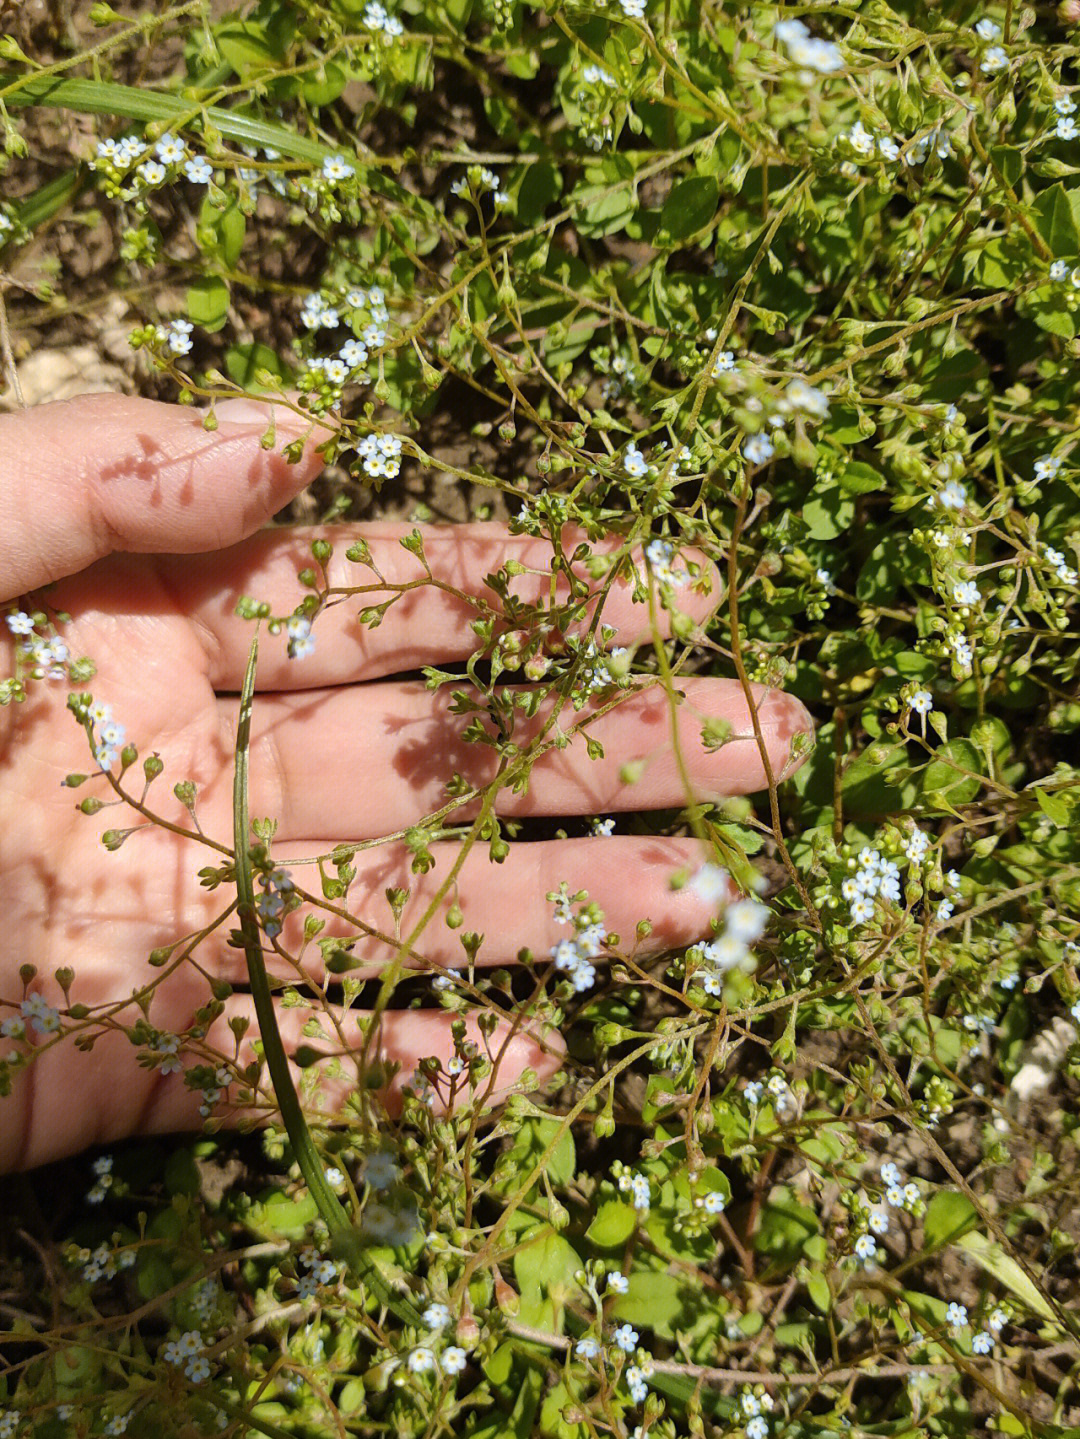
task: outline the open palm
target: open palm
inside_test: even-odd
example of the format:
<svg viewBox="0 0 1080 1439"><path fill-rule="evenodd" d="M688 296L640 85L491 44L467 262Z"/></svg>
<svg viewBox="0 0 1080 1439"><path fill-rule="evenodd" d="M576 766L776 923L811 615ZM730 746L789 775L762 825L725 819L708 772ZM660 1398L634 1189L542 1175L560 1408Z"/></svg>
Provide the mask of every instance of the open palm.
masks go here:
<svg viewBox="0 0 1080 1439"><path fill-rule="evenodd" d="M204 836L231 850L233 761L238 699L253 628L234 614L241 595L268 600L275 615L292 612L317 534L333 540L332 586L372 585L373 572L344 558L347 545L365 537L378 570L391 585L425 578L421 564L399 542L414 526L378 522L325 529L259 528L318 473L317 432L296 467L260 447L266 412L224 419L212 435L191 410L106 394L0 418L0 496L10 523L0 541L0 599L9 611L70 613L58 630L73 657L90 656L98 671L87 687L141 756L122 781L128 795L142 795L142 761L157 752L165 768L145 799L152 813L190 832L193 818L172 792L181 779L197 786L196 818ZM188 1032L215 979L244 984L244 955L228 944L233 915L172 970L150 968L149 953L205 929L228 907L228 889L201 886L197 871L224 863L223 851L151 824L123 804L88 817L77 810L81 797L115 798L101 772L74 793L63 777L96 769L60 678L29 683L27 700L0 710L0 873L7 931L0 961L0 1059L25 1044L47 1045L0 1100L0 1170L33 1165L129 1134L197 1127L204 1093L188 1086L167 1036ZM318 618L312 654L290 660L284 636L262 638L251 742L251 813L279 820L272 853L305 891L321 895L318 868L301 863L345 843L396 834L447 803L446 782L454 771L479 789L497 776L497 751L462 738L471 716L450 713L449 690L387 677L468 658L479 642L468 624L477 611L447 591L426 584L401 596L376 630L358 624L357 611L391 592L333 605ZM696 841L616 835L513 845L499 867L480 843L469 852L442 908L457 902L464 928L484 934L478 964L510 964L525 945L539 956L565 936L545 895L563 881L588 890L626 946L643 916L654 926L639 954L704 937L716 905L668 884L673 871L702 861ZM666 696L654 687L628 698L590 727L605 756L590 762L581 737L540 757L524 792L501 791L496 812L509 816L594 814L683 803ZM684 679L678 730L691 781L701 797L760 789L766 776L742 689L731 681ZM460 853L456 839L432 843L433 869L414 875L406 843L396 840L355 853L356 880L338 905L366 924L352 954L372 974L396 955L388 886L410 889L399 932L407 937ZM483 579L512 556L529 568L512 592L533 602L550 587L550 546L493 523L421 528L434 580L491 599ZM382 1059L399 1066L391 1091L409 1081L419 1057L453 1055L449 1015L437 1010L386 1012L377 1036ZM149 1011L152 1040L141 1052L117 1029L102 1034L88 1053L50 1030L72 1024L55 970L71 968L70 1005L109 1009L128 1028L139 1015L131 994L157 981ZM528 1066L547 1076L559 1065L559 1039L518 1032L508 1020L486 1040L471 1020L468 1034L497 1058L496 1093ZM774 775L790 773L793 736L811 728L803 706L778 692L756 689L755 700ZM620 645L647 639L646 610L616 583L602 613ZM255 1028L252 998L237 987L205 1037L223 1055L236 1051L229 1019L253 1020L238 1057L245 1062ZM450 966L465 960L459 934L438 915L416 942L414 960ZM704 716L726 717L741 738L710 753L700 741ZM287 1049L296 1050L310 1011L283 1007L279 1019ZM305 906L288 915L279 943L294 956L302 948ZM302 420L279 406L277 447L307 430ZM104 830L147 824L112 854L101 843ZM683 591L682 608L703 620L716 598ZM348 918L324 915L326 936L357 937ZM522 747L550 713L550 701L513 736ZM647 760L638 784L623 784L619 768L634 757ZM17 637L3 626L4 670L12 674ZM321 981L319 948L307 946L303 969ZM476 798L447 817L457 825L479 812ZM558 721L565 731L591 712L565 708ZM272 973L296 979L296 969L270 953ZM341 1034L359 1044L355 1013L342 1021ZM26 990L20 965L37 969Z"/></svg>

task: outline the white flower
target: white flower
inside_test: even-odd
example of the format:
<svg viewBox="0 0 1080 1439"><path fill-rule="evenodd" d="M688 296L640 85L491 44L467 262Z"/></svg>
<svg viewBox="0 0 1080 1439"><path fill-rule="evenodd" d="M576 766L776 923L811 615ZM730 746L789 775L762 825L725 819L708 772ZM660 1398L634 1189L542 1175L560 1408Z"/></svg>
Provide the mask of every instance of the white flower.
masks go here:
<svg viewBox="0 0 1080 1439"><path fill-rule="evenodd" d="M415 1349L410 1353L407 1363L409 1370L414 1373L423 1373L432 1370L435 1364L435 1356L433 1351L426 1347L422 1346Z"/></svg>
<svg viewBox="0 0 1080 1439"><path fill-rule="evenodd" d="M727 372L735 370L735 357L733 352L729 350L723 350L718 354L714 363L712 373L714 377Z"/></svg>
<svg viewBox="0 0 1080 1439"><path fill-rule="evenodd" d="M326 158L323 163L322 170L322 177L331 183L341 181L351 177L356 173L354 166L342 155L334 155Z"/></svg>
<svg viewBox="0 0 1080 1439"><path fill-rule="evenodd" d="M165 180L167 172L162 164L156 160L147 160L138 166L138 173L147 185L159 185Z"/></svg>
<svg viewBox="0 0 1080 1439"><path fill-rule="evenodd" d="M191 182L197 184L209 184L213 174L213 169L208 159L204 157L194 157L186 161L183 171L186 178Z"/></svg>
<svg viewBox="0 0 1080 1439"><path fill-rule="evenodd" d="M955 480L948 482L938 494L938 502L946 509L962 510L967 502L967 495L964 486Z"/></svg>
<svg viewBox="0 0 1080 1439"><path fill-rule="evenodd" d="M789 59L795 64L820 73L834 73L844 67L843 56L835 44L811 36L809 30L800 19L779 22L774 29L774 34L786 47Z"/></svg>
<svg viewBox="0 0 1080 1439"><path fill-rule="evenodd" d="M900 902L900 886L898 874L894 875L890 874L884 876L881 880L878 891L879 896L884 900L892 902Z"/></svg>
<svg viewBox="0 0 1080 1439"><path fill-rule="evenodd" d="M867 156L873 153L874 145L874 138L864 127L861 120L857 120L849 132L847 137L850 143L857 153Z"/></svg>
<svg viewBox="0 0 1080 1439"><path fill-rule="evenodd" d="M391 1187L401 1176L401 1171L390 1153L386 1151L376 1151L365 1157L363 1164L363 1178L373 1189L382 1190Z"/></svg>
<svg viewBox="0 0 1080 1439"><path fill-rule="evenodd" d="M350 338L339 350L339 359L350 369L354 369L365 363L368 357L367 347L360 341L355 338Z"/></svg>
<svg viewBox="0 0 1080 1439"><path fill-rule="evenodd" d="M905 853L912 864L920 863L929 848L931 839L926 833L916 828L907 839L904 844Z"/></svg>
<svg viewBox="0 0 1080 1439"><path fill-rule="evenodd" d="M829 400L823 391L810 385L800 378L796 378L789 383L785 392L785 398L791 407L801 412L822 420L829 416Z"/></svg>
<svg viewBox="0 0 1080 1439"><path fill-rule="evenodd" d="M873 903L865 897L859 896L851 902L850 911L850 920L852 924L860 925L873 916Z"/></svg>
<svg viewBox="0 0 1080 1439"><path fill-rule="evenodd" d="M440 1302L436 1302L429 1305L422 1315L423 1321L427 1327L433 1330L440 1331L449 1325L452 1317L448 1306Z"/></svg>
<svg viewBox="0 0 1080 1439"><path fill-rule="evenodd" d="M871 1235L865 1232L856 1240L854 1248L855 1254L860 1260L867 1261L875 1256L877 1249L876 1239Z"/></svg>
<svg viewBox="0 0 1080 1439"><path fill-rule="evenodd" d="M770 914L768 907L753 899L744 899L728 905L725 914L725 925L727 933L736 940L746 944L752 944L762 937L766 928Z"/></svg>
<svg viewBox="0 0 1080 1439"><path fill-rule="evenodd" d="M467 1361L467 1354L463 1348L456 1346L450 1346L442 1352L440 1363L444 1373L455 1375L461 1372L465 1368Z"/></svg>
<svg viewBox="0 0 1080 1439"><path fill-rule="evenodd" d="M712 905L718 905L724 901L730 892L730 877L727 871L713 863L705 863L690 880L687 887L706 903Z"/></svg>
<svg viewBox="0 0 1080 1439"><path fill-rule="evenodd" d="M648 1386L642 1369L636 1365L629 1365L625 1371L624 1376L632 1399L639 1404L644 1402L648 1394Z"/></svg>
<svg viewBox="0 0 1080 1439"><path fill-rule="evenodd" d="M363 24L369 29L380 31L387 38L393 38L403 33L403 26L397 18L389 15L384 5L377 0L373 0L366 6L363 16Z"/></svg>
<svg viewBox="0 0 1080 1439"><path fill-rule="evenodd" d="M167 133L161 136L156 145L155 152L159 160L165 165L178 164L186 158L187 148L185 142Z"/></svg>
<svg viewBox="0 0 1080 1439"><path fill-rule="evenodd" d="M946 1311L946 1321L950 1326L959 1327L965 1327L968 1322L968 1312L965 1305L955 1302L950 1302Z"/></svg>
<svg viewBox="0 0 1080 1439"><path fill-rule="evenodd" d="M953 592L955 601L958 605L967 606L975 606L979 604L981 596L977 584L973 581L966 581L956 585Z"/></svg>
<svg viewBox="0 0 1080 1439"><path fill-rule="evenodd" d="M725 973L741 964L748 954L747 944L738 937L730 933L726 933L709 942L703 949L703 957L721 972Z"/></svg>
<svg viewBox="0 0 1080 1439"><path fill-rule="evenodd" d="M629 1281L626 1275L616 1272L612 1272L607 1275L607 1290L620 1294L627 1294L629 1287Z"/></svg>
<svg viewBox="0 0 1080 1439"><path fill-rule="evenodd" d="M162 332L162 337L167 348L172 354L179 355L189 354L192 348L191 336L193 329L192 323L182 319L174 319Z"/></svg>
<svg viewBox="0 0 1080 1439"><path fill-rule="evenodd" d="M999 46L994 46L987 50L980 64L980 68L984 73L991 74L999 72L1007 66L1008 58L1004 49Z"/></svg>
<svg viewBox="0 0 1080 1439"><path fill-rule="evenodd" d="M1044 455L1035 460L1034 472L1037 479L1042 481L1054 478L1060 469L1064 459L1059 456Z"/></svg>
<svg viewBox="0 0 1080 1439"><path fill-rule="evenodd" d="M765 463L774 454L775 450L771 440L765 434L755 434L747 437L743 444L742 451L744 456L750 463L755 464Z"/></svg>
<svg viewBox="0 0 1080 1439"><path fill-rule="evenodd" d="M630 1324L623 1324L614 1331L612 1338L615 1344L626 1353L632 1353L637 1347L639 1336L637 1331Z"/></svg>
<svg viewBox="0 0 1080 1439"><path fill-rule="evenodd" d="M28 1022L31 1029L37 1034L44 1035L54 1032L59 1029L61 1021L59 1011L48 1003L40 993L35 992L21 1002L20 1008L23 1019Z"/></svg>
<svg viewBox="0 0 1080 1439"><path fill-rule="evenodd" d="M368 434L356 446L365 473L372 477L394 478L399 474L402 440L396 436Z"/></svg>
<svg viewBox="0 0 1080 1439"><path fill-rule="evenodd" d="M640 477L646 474L649 468L647 462L636 445L632 444L627 448L623 458L623 467L628 475L635 477Z"/></svg>
<svg viewBox="0 0 1080 1439"><path fill-rule="evenodd" d="M920 715L926 715L933 707L933 696L929 691L919 689L912 694L909 701L910 708Z"/></svg>
<svg viewBox="0 0 1080 1439"><path fill-rule="evenodd" d="M977 1333L972 1337L972 1350L974 1354L984 1355L990 1353L994 1346L994 1340L992 1334L984 1330Z"/></svg>
<svg viewBox="0 0 1080 1439"><path fill-rule="evenodd" d="M988 41L996 39L1001 33L1000 27L994 22L988 18L983 18L978 21L975 26L975 32L982 39Z"/></svg>
<svg viewBox="0 0 1080 1439"><path fill-rule="evenodd" d="M144 142L134 137L129 136L120 141L115 154L117 161L124 166L132 164L146 152L147 147Z"/></svg>

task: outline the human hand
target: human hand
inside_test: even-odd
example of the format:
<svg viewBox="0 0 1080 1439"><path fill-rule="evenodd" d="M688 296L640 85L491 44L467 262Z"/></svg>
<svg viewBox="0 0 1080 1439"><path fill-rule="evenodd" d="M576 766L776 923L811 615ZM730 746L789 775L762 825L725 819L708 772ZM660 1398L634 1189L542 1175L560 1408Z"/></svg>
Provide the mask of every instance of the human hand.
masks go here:
<svg viewBox="0 0 1080 1439"><path fill-rule="evenodd" d="M518 576L513 593L535 602L549 590L550 545L487 522L436 528L388 523L257 530L320 472L317 430L294 467L277 452L311 425L278 405L276 452L260 449L268 408L250 405L247 419L219 406L220 429L207 434L199 411L115 395L92 395L0 418L0 599L6 612L67 611L72 619L57 628L72 657L90 656L98 671L86 687L140 749L124 788L139 797L143 761L156 751L166 767L145 801L153 813L190 832L193 823L171 786L193 780L201 832L230 849L237 700L253 630L233 612L242 594L269 600L276 615L291 613L302 595L296 574L311 564L311 541L322 533L334 543L331 585L370 584L372 572L344 559L347 546L363 536L384 578L398 584L424 575L399 538L420 527L434 577L471 594L511 555L543 573ZM73 968L70 1003L111 1009L130 1025L133 992L156 980L149 1021L160 1034L184 1034L209 997L208 976L244 985L244 955L228 945L228 920L171 973L147 967L149 953L208 927L229 901L200 885L196 872L223 854L155 824L107 853L102 832L143 821L122 806L87 817L63 777L95 768L59 678L29 683L26 701L0 709L0 890L5 898L5 940L0 961L0 1060L24 1043L45 1047L0 1100L0 1171L29 1167L126 1135L198 1128L202 1097L169 1062L144 1068L123 1031L108 1029L85 1054L50 1030L49 1006L70 1026L56 969ZM470 717L449 714L447 691L383 677L466 659L477 647L471 607L428 584L402 596L373 631L355 618L371 597L330 607L317 619L313 653L290 661L284 637L263 639L251 733L251 813L279 818L273 857L284 866L327 853L337 844L397 833L447 802L443 785L454 769L477 787L495 778L495 751L460 738ZM608 929L627 937L646 915L654 926L639 955L704 938L715 907L668 878L702 859L696 839L602 837L513 845L497 870L480 844L467 854L455 890L465 927L485 935L478 965L510 964L523 946L540 955L563 937L545 896L564 879L600 904ZM667 697L656 687L623 701L588 730L604 743L605 758L590 762L581 738L538 759L524 793L500 792L496 813L515 817L669 807L686 801L671 743ZM743 691L736 681L684 678L678 729L691 780L700 797L756 791L767 779ZM392 939L387 886L410 889L400 933L409 935L461 848L447 839L430 846L437 863L426 876L410 873L411 851L399 840L355 853L356 879L342 905ZM402 1066L390 1083L391 1104L422 1056L451 1057L450 1014L437 1010L385 1012L377 1035L382 1061ZM468 1031L496 1060L495 1096L529 1066L545 1079L559 1066L561 1045L503 1023L486 1042L471 1018ZM774 776L790 774L792 738L812 725L798 701L753 687ZM602 612L621 645L648 640L646 611L616 582ZM235 991L204 1037L221 1054L235 1051L230 1018L252 1020L238 1059L249 1060L255 1018L250 994ZM463 963L461 938L438 917L424 932L418 950L434 966ZM17 1032L26 963L37 968L29 990L43 996L45 1021ZM395 945L363 934L352 950L368 974L395 958ZM727 718L738 738L709 754L699 734L703 715ZM279 1008L279 1026L290 1053L302 1042L307 1009ZM279 943L293 955L303 944L303 910L288 915ZM682 592L681 607L701 621L716 605L712 597ZM0 665L12 675L18 637L0 624ZM650 758L637 785L620 782L620 765L635 757ZM331 915L322 936L356 936L357 926ZM296 972L267 947L270 972L296 980ZM115 798L102 773L80 793ZM522 744L551 710L548 701L522 730ZM476 800L447 818L456 825L477 815ZM323 977L309 944L304 967L318 983ZM317 869L296 868L299 884Z"/></svg>

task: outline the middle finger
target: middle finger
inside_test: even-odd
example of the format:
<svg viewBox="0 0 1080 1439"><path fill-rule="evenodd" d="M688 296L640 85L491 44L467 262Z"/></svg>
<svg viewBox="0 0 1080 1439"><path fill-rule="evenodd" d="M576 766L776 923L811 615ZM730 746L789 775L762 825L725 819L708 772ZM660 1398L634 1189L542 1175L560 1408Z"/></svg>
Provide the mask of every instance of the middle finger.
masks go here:
<svg viewBox="0 0 1080 1439"><path fill-rule="evenodd" d="M496 778L501 757L491 745L462 738L467 724L478 721L489 736L495 729L488 714L449 714L449 695L414 682L392 681L288 694L256 695L251 727L250 789L253 812L274 814L279 819L278 837L282 842L335 833L365 840L401 830L447 803L446 782L453 772L480 790ZM672 739L672 720L665 691L657 684L637 685L610 712L589 722L586 733L602 744L603 757L589 760L583 735L570 732L595 712L600 701L590 700L578 714L566 703L546 739L560 732L569 738L565 749L553 748L537 758L523 792L501 789L495 811L506 816L573 815L662 808L759 790L768 783L749 704L738 681L687 676L677 685L685 697L675 710L675 730L695 794L686 795ZM775 780L793 772L795 736L812 734L812 722L801 702L776 690L752 684L751 695ZM550 717L558 696L548 695L531 719L518 714L513 740L525 750ZM704 719L720 719L730 727L727 742L711 750L702 739ZM223 747L230 748L236 725L235 702L218 701ZM208 802L231 813L231 776L223 772ZM480 807L475 798L452 812L452 823L473 818ZM635 782L628 782L622 767L635 759L645 762ZM509 692L528 693L528 687L509 686Z"/></svg>
<svg viewBox="0 0 1080 1439"><path fill-rule="evenodd" d="M460 595L481 598L499 614L505 603L484 581L511 558L527 568L510 580L509 594L525 605L550 603L552 548L549 540L512 534L498 521L438 526L380 522L372 524L281 528L260 533L228 549L208 555L155 556L151 561L177 606L188 616L207 651L211 683L218 692L239 692L252 638L252 628L235 617L235 606L242 594L267 602L276 616L290 614L305 594L296 575L313 564L311 545L316 538L330 541L335 548L328 565L328 584L334 588L373 587L367 593L334 598L314 624L315 650L302 660L289 660L283 636L261 646L259 689L289 691L375 678L468 658L481 644L469 622L484 615L484 609ZM618 644L636 645L650 638L648 605L633 602L631 584L620 578L610 586L601 621L616 628ZM720 598L719 572L702 552L688 548L676 569L688 575L687 562L701 567L710 584L704 596L680 584L676 606L699 624L713 612ZM435 585L427 581L422 563L399 542L414 529L420 531ZM372 570L345 557L349 546L365 539L386 587ZM376 629L360 625L360 610L388 601L398 593ZM569 555L586 536L581 527L566 525L562 531L563 551ZM585 632L599 600L592 598L570 632ZM607 581L592 579L581 562L571 567L595 595ZM619 548L622 538L612 534L589 547L599 555ZM560 569L556 583L556 604L566 604L570 585ZM670 635L670 614L659 612L660 634ZM631 557L643 575L641 546L631 549ZM392 587L412 584L417 587L399 592ZM500 619L496 633L508 627Z"/></svg>

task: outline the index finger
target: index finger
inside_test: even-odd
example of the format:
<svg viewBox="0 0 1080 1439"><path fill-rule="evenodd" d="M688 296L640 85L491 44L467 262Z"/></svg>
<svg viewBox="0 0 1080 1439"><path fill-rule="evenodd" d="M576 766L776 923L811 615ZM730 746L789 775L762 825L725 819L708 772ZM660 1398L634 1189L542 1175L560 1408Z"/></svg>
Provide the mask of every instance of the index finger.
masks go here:
<svg viewBox="0 0 1080 1439"><path fill-rule="evenodd" d="M152 560L174 599L191 618L208 651L211 683L219 693L239 690L250 647L251 630L234 615L241 594L268 602L274 615L290 614L306 593L296 576L313 565L311 542L323 538L335 547L326 572L332 588L372 587L367 592L328 604L313 626L314 650L301 661L287 658L285 641L265 646L260 657L259 690L298 690L374 678L467 659L481 643L470 623L505 602L484 580L512 558L526 567L526 573L512 577L509 594L524 607L550 601L552 549L549 539L513 534L499 521L440 526L387 522L267 530L214 555L157 556ZM677 607L699 625L715 610L720 590L719 570L701 551L686 547L675 570L685 581L675 590ZM649 605L633 601L633 585L618 577L604 599L601 619L616 629L615 643L634 646L650 640ZM592 593L570 632L586 633L607 580L593 580L582 561L571 567ZM360 624L359 613L397 594L376 629ZM346 558L347 549L364 540L385 586L371 568ZM428 581L423 563L400 542L413 531L419 531L432 578ZM587 536L581 527L566 525L561 533L567 555ZM597 555L619 549L623 538L613 533L589 546ZM556 604L570 599L569 581L561 571L555 583ZM661 609L657 618L663 636L671 634L671 616ZM640 545L630 555L644 576ZM497 622L496 634L516 626ZM696 581L686 566L699 567Z"/></svg>

